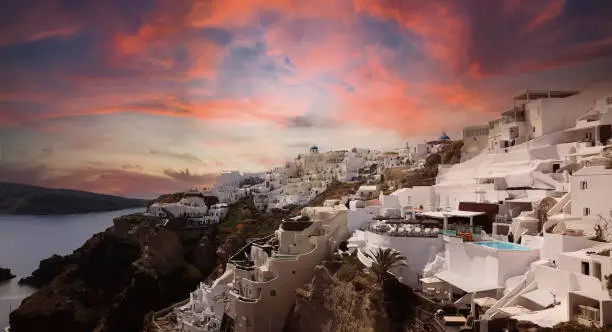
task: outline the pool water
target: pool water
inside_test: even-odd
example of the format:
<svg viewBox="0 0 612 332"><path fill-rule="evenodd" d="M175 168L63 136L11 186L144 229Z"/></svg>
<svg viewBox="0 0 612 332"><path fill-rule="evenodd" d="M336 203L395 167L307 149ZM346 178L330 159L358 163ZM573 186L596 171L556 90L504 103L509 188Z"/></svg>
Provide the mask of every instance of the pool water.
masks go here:
<svg viewBox="0 0 612 332"><path fill-rule="evenodd" d="M518 250L527 251L532 250L528 247L524 246L513 243L508 242L492 241L483 241L481 242L473 242L474 244L489 247L498 250Z"/></svg>

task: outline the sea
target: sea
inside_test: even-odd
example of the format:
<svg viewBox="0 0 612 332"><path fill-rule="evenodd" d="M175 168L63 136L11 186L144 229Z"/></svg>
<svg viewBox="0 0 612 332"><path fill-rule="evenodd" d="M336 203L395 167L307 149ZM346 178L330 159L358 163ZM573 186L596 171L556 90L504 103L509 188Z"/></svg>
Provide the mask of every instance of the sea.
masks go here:
<svg viewBox="0 0 612 332"><path fill-rule="evenodd" d="M141 212L145 212L143 208L95 213L54 216L6 215L0 214L0 266L11 270L17 277L9 281L0 282L0 330L9 325L9 312L17 308L24 298L32 294L35 290L30 287L18 285L19 279L29 275L38 267L40 261L55 254L64 255L69 254L87 241L93 234L101 232L112 225L112 221L114 217Z"/></svg>

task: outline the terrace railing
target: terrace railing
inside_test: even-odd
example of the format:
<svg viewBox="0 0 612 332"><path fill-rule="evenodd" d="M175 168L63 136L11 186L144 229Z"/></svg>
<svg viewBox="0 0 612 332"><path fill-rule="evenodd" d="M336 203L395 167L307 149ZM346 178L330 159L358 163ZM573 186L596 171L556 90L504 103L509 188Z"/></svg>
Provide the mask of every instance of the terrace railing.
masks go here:
<svg viewBox="0 0 612 332"><path fill-rule="evenodd" d="M436 238L440 233L440 229L437 230L431 229L427 233L422 227L418 231L414 228L403 230L397 230L390 228L381 229L374 226L375 225L371 225L362 229L376 234L395 237L429 237Z"/></svg>
<svg viewBox="0 0 612 332"><path fill-rule="evenodd" d="M495 218L494 222L497 223L510 224L514 221L512 219L507 217L507 216L496 215Z"/></svg>

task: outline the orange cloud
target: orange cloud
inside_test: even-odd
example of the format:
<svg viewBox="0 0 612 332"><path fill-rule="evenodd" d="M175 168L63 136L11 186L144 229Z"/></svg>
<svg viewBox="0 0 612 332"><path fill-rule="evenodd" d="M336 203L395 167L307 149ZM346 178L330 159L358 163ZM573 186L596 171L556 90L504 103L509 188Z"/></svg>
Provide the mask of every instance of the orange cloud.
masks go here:
<svg viewBox="0 0 612 332"><path fill-rule="evenodd" d="M189 21L193 26L198 28L219 26L230 27L241 27L249 25L257 14L263 11L273 11L282 14L284 18L296 19L297 18L322 18L329 19L348 20L352 18L351 5L349 1L341 0L332 1L322 0L300 1L286 0L195 0L189 16Z"/></svg>
<svg viewBox="0 0 612 332"><path fill-rule="evenodd" d="M535 28L540 25L546 22L554 19L558 17L561 13L565 5L565 0L552 0L547 4L529 24L527 28L530 30Z"/></svg>
<svg viewBox="0 0 612 332"><path fill-rule="evenodd" d="M60 9L55 1L46 1L36 6L28 6L27 10L20 11L12 14L20 18L18 24L4 25L0 28L0 46L26 42L32 42L48 38L70 36L78 32L82 25L78 19L65 12Z"/></svg>
<svg viewBox="0 0 612 332"><path fill-rule="evenodd" d="M91 191L100 193L124 195L145 195L153 198L157 194L184 190L195 185L203 187L213 185L217 174L199 174L191 173L187 170L183 171L165 170L163 174L154 174L128 169L97 168L93 167L64 169L56 169L41 164L25 168L22 164L12 168L0 165L0 181L6 181L37 185L53 188L62 188Z"/></svg>

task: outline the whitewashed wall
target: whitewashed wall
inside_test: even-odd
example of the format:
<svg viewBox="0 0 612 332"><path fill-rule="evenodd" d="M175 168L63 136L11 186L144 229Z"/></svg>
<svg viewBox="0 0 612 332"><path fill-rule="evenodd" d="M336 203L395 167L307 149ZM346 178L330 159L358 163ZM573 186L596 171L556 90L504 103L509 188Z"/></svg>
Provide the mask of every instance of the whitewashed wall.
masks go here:
<svg viewBox="0 0 612 332"><path fill-rule="evenodd" d="M418 287L418 275L421 274L426 264L435 258L436 254L443 250L443 242L438 238L401 237L385 236L370 232L365 232L365 236L367 241L368 246L375 247L379 247L392 248L399 251L405 256L408 267L403 269L402 273L403 283L413 287Z"/></svg>
<svg viewBox="0 0 612 332"><path fill-rule="evenodd" d="M589 240L585 237L571 236L562 235L558 234L544 233L544 243L540 251L541 259L551 259L556 261L562 253L574 251L590 247L601 243Z"/></svg>

